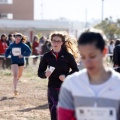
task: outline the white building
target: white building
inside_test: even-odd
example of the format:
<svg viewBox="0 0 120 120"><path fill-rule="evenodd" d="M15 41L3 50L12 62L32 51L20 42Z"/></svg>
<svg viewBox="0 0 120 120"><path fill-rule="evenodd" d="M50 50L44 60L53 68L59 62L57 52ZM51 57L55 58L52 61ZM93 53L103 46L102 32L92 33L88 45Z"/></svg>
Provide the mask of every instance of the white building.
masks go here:
<svg viewBox="0 0 120 120"><path fill-rule="evenodd" d="M31 41L33 37L33 35L38 34L39 34L43 35L48 36L50 32L57 30L61 30L66 31L76 36L77 38L78 36L78 31L82 29L83 29L84 26L83 25L82 27L83 23L77 22L71 22L67 20L34 20L36 21L28 20L25 21L21 20L0 20L0 34L4 33L8 34L11 33L18 32L22 33L26 35L30 38Z"/></svg>

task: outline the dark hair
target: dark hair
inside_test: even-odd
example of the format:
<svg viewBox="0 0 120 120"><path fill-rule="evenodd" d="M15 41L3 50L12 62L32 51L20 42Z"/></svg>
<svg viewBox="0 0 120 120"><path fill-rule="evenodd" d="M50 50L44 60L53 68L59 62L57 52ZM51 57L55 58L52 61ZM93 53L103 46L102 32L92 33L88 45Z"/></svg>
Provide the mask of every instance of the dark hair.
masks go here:
<svg viewBox="0 0 120 120"><path fill-rule="evenodd" d="M12 38L12 34L8 34L9 39L11 36Z"/></svg>
<svg viewBox="0 0 120 120"><path fill-rule="evenodd" d="M113 44L114 42L115 41L111 40L110 44Z"/></svg>
<svg viewBox="0 0 120 120"><path fill-rule="evenodd" d="M115 47L116 46L120 44L120 39L117 39L115 43Z"/></svg>
<svg viewBox="0 0 120 120"><path fill-rule="evenodd" d="M101 50L102 52L104 50L105 46L105 41L100 33L90 32L86 32L82 33L78 40L78 45L83 45L90 44L94 44L96 47L97 48Z"/></svg>
<svg viewBox="0 0 120 120"><path fill-rule="evenodd" d="M42 36L39 41L39 43L44 44L47 39L45 36Z"/></svg>
<svg viewBox="0 0 120 120"><path fill-rule="evenodd" d="M3 37L6 37L7 40L7 35L6 34L2 34L1 36L1 40Z"/></svg>
<svg viewBox="0 0 120 120"><path fill-rule="evenodd" d="M34 35L33 40L34 43L36 39L39 39L37 35Z"/></svg>

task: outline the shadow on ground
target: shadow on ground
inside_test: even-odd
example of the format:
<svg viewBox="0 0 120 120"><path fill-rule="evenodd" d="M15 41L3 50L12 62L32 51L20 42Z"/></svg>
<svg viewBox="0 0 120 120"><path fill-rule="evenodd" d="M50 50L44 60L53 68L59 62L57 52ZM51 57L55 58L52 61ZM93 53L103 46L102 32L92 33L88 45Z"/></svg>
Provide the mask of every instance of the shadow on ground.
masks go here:
<svg viewBox="0 0 120 120"><path fill-rule="evenodd" d="M10 98L6 97L2 97L0 100L1 101L7 100L11 100L15 98L16 97L8 97Z"/></svg>
<svg viewBox="0 0 120 120"><path fill-rule="evenodd" d="M45 105L41 105L36 107L23 109L24 110L18 110L18 112L28 112L34 110L44 109L48 109L48 104L43 104Z"/></svg>

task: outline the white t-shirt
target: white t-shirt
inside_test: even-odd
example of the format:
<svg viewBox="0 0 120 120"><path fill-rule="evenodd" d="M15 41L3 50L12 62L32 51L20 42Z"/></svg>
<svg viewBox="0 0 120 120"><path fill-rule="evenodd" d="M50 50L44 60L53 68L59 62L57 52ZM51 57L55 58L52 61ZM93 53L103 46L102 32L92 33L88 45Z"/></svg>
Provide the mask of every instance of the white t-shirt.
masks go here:
<svg viewBox="0 0 120 120"><path fill-rule="evenodd" d="M109 45L109 53L113 53L114 48L114 44L110 44L112 45Z"/></svg>
<svg viewBox="0 0 120 120"><path fill-rule="evenodd" d="M108 79L105 83L99 84L98 85L90 84L90 88L92 89L96 96L98 95L101 90L105 88L107 83L110 81Z"/></svg>

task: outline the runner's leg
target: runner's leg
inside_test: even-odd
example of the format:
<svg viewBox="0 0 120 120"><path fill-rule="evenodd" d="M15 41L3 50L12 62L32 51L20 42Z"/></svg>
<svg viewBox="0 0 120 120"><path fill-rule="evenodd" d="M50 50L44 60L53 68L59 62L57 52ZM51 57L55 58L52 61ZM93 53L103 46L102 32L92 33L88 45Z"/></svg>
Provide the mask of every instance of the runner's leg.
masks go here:
<svg viewBox="0 0 120 120"><path fill-rule="evenodd" d="M17 81L18 73L18 65L16 64L12 64L11 67L13 74L13 79L14 91L18 90L17 89L18 79Z"/></svg>
<svg viewBox="0 0 120 120"><path fill-rule="evenodd" d="M23 66L19 66L18 69L18 81L20 77L21 78L24 67L24 64Z"/></svg>

